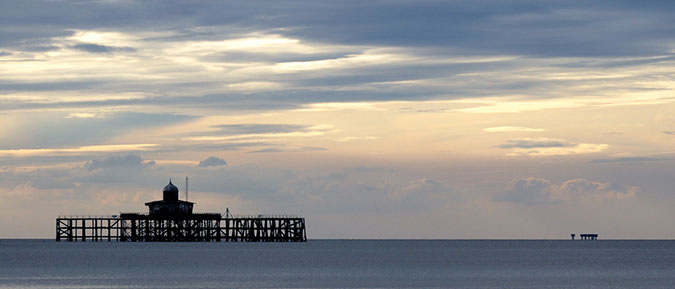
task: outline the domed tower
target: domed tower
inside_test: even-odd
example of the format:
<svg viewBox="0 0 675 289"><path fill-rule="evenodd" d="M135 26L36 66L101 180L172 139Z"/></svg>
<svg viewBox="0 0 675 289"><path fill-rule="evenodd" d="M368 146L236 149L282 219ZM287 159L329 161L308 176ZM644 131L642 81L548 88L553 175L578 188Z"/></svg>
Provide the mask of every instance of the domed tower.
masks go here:
<svg viewBox="0 0 675 289"><path fill-rule="evenodd" d="M179 190L170 180L163 190L163 199L146 203L144 204L149 207L149 215L153 216L172 217L179 217L192 214L194 203L186 201L179 200Z"/></svg>
<svg viewBox="0 0 675 289"><path fill-rule="evenodd" d="M178 202L179 190L176 186L172 184L171 179L170 180L169 184L166 185L163 190L163 201L168 202Z"/></svg>

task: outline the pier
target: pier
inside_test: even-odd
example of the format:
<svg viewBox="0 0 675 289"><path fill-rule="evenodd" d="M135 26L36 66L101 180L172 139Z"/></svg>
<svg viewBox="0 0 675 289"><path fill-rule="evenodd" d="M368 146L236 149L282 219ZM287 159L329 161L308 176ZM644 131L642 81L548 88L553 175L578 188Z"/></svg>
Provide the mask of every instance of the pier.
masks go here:
<svg viewBox="0 0 675 289"><path fill-rule="evenodd" d="M149 213L122 213L118 215L96 216L58 216L56 220L56 241L82 242L89 241L100 242L104 241L137 242L307 242L306 233L305 218L293 215L232 215L228 212L223 215L216 213L192 213L193 203L178 199L178 190L171 182L163 189L164 200L145 203L149 208Z"/></svg>
<svg viewBox="0 0 675 289"><path fill-rule="evenodd" d="M188 218L170 219L155 218L146 214L122 214L118 216L59 216L56 220L56 241L64 241L77 242L92 241L96 242L109 241L136 242L303 242L307 241L305 222L304 218L293 216L258 215L252 216L234 216L225 218L218 214L194 214Z"/></svg>

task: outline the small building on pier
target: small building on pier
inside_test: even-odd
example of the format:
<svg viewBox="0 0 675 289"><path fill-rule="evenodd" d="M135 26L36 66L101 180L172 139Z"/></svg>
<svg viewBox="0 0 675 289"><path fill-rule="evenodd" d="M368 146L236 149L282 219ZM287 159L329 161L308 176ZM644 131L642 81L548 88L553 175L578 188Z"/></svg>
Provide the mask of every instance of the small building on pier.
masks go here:
<svg viewBox="0 0 675 289"><path fill-rule="evenodd" d="M164 187L163 192L163 199L155 201L145 203L145 205L149 207L149 215L158 216L188 215L192 214L193 208L194 203L186 201L179 200L179 190L170 180L168 184Z"/></svg>

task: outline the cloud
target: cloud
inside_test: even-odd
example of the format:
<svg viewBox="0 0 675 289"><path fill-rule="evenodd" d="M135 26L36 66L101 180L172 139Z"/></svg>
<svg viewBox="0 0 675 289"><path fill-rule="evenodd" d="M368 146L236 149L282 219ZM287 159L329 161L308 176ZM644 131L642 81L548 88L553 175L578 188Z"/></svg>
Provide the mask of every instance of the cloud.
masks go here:
<svg viewBox="0 0 675 289"><path fill-rule="evenodd" d="M225 124L221 125L215 125L211 127L219 129L210 134L217 135L230 135L253 134L285 133L294 132L304 130L310 126L302 125L278 124Z"/></svg>
<svg viewBox="0 0 675 289"><path fill-rule="evenodd" d="M287 212L288 206L294 208L304 208L309 211L351 212L368 213L375 211L386 213L393 209L426 210L439 207L447 202L461 200L452 187L432 178L413 176L391 169L358 167L335 170L305 170L263 167L252 165L228 166L218 170L208 170L189 164L169 164L146 160L138 155L121 155L94 159L71 166L59 165L47 168L16 168L0 169L0 194L21 194L20 187L30 188L31 195L52 195L54 199L92 199L88 207L94 208L101 205L95 202L120 198L128 199L115 201L120 204L120 211L132 208L142 208L142 203L156 197L170 177L190 176L191 190L197 196L211 195L219 201L235 198L246 201L256 201L255 209L278 207ZM104 206L97 208L110 209Z"/></svg>
<svg viewBox="0 0 675 289"><path fill-rule="evenodd" d="M485 128L484 131L487 132L495 133L508 132L539 132L546 131L546 129L532 128L527 127L511 126L497 126L499 127L495 127Z"/></svg>
<svg viewBox="0 0 675 289"><path fill-rule="evenodd" d="M85 112L81 113L71 113L63 117L68 118L102 118L104 117L103 114L97 113L92 113Z"/></svg>
<svg viewBox="0 0 675 289"><path fill-rule="evenodd" d="M130 2L122 5L109 1L95 1L71 3L42 1L39 9L62 17L52 18L26 4L13 4L6 8L2 18L18 27L4 32L0 40L11 43L33 38L48 37L65 34L64 30L73 27L99 27L106 30L119 29L132 30L144 27L161 31L171 27L170 23L181 23L182 31L166 38L177 39L188 37L206 39L214 37L213 27L228 27L232 34L246 32L252 29L266 30L282 28L285 37L305 37L328 43L344 43L366 45L415 46L447 46L463 50L474 49L481 53L492 53L503 50L525 54L577 56L596 55L602 53L614 55L633 55L667 51L667 47L657 40L672 39L671 31L662 23L669 23L672 8L670 3L645 7L626 2L598 2L578 4L530 1L511 3L492 2L488 5L466 1L454 2L425 1L420 3L343 1L338 4L300 3L289 1L267 1L237 4L201 1L188 4L193 13L184 13L188 7L183 3L169 3L158 5L152 2ZM256 21L261 15L265 15L265 21ZM635 39L635 42L625 43L624 39ZM315 15L325 15L319 19Z"/></svg>
<svg viewBox="0 0 675 289"><path fill-rule="evenodd" d="M0 134L0 155L2 150L35 150L42 149L44 154L51 149L59 150L74 149L80 147L102 146L101 144L111 139L138 129L160 127L189 121L195 119L192 115L127 112L113 112L107 113L95 111L83 111L64 114L63 112L46 112L34 115L27 119L21 114L10 114L9 116L20 120L6 130L6 134Z"/></svg>
<svg viewBox="0 0 675 289"><path fill-rule="evenodd" d="M225 160L217 157L210 156L207 159L200 161L197 167L207 167L220 166L224 166L228 163Z"/></svg>
<svg viewBox="0 0 675 289"><path fill-rule="evenodd" d="M61 49L61 47L53 45L26 45L20 47L20 51L25 52L44 52L57 51Z"/></svg>
<svg viewBox="0 0 675 289"><path fill-rule="evenodd" d="M508 186L507 192L494 198L495 200L515 203L519 203L531 205L553 203L579 201L595 201L615 199L627 199L632 198L641 190L637 187L632 187L616 184L591 181L583 179L574 179L566 181L559 185L554 184L547 180L531 177L528 178L513 180Z"/></svg>
<svg viewBox="0 0 675 289"><path fill-rule="evenodd" d="M451 201L460 201L461 197L455 192L453 188L439 181L425 177L411 177L392 169L356 167L344 169L297 179L288 187L303 197L309 198L312 209L339 213L350 212L358 213L371 212L379 212L385 214L398 210L411 211L426 211L438 208Z"/></svg>
<svg viewBox="0 0 675 289"><path fill-rule="evenodd" d="M154 161L143 162L141 157L137 155L128 155L124 156L111 156L104 159L96 159L86 162L83 167L91 171L99 169L119 168L130 169L141 169L155 164Z"/></svg>
<svg viewBox="0 0 675 289"><path fill-rule="evenodd" d="M322 151L326 150L326 148L318 147L272 147L274 148L269 148L258 150L248 152L251 153L272 153L291 152L301 152L318 151Z"/></svg>
<svg viewBox="0 0 675 289"><path fill-rule="evenodd" d="M98 159L93 159L84 163L81 170L75 172L77 173L71 176L73 182L92 188L115 184L115 188L108 188L108 190L117 192L121 188L133 188L136 192L141 188L145 188L154 186L158 183L162 183L172 176L164 171L164 167L158 166L155 160L144 160L140 155L132 154L127 155L114 155Z"/></svg>
<svg viewBox="0 0 675 289"><path fill-rule="evenodd" d="M123 47L111 46L89 43L81 43L72 46L74 49L91 53L110 53L119 51L128 52L132 52L136 49L129 47Z"/></svg>
<svg viewBox="0 0 675 289"><path fill-rule="evenodd" d="M609 145L605 144L579 143L570 142L564 139L540 138L523 138L519 139L509 140L504 144L497 146L502 149L508 149L512 150L506 155L511 156L546 156L571 155L591 153L603 151L609 148Z"/></svg>
<svg viewBox="0 0 675 289"><path fill-rule="evenodd" d="M283 145L278 143L272 142L252 140L254 141L243 141L221 142L207 142L193 143L171 144L163 144L152 151L164 153L173 153L185 151L197 151L206 152L210 151L214 152L227 151L235 151L248 148L273 146L276 145Z"/></svg>
<svg viewBox="0 0 675 289"><path fill-rule="evenodd" d="M146 161L137 155L119 155L66 165L62 164L50 166L42 166L34 167L29 165L0 171L0 190L20 187L33 188L25 194L35 194L47 196L51 200L70 200L74 199L85 200L93 198L97 195L107 191L113 194L124 193L125 190L139 191L145 187L146 183L156 181L154 169L156 165L154 161Z"/></svg>
<svg viewBox="0 0 675 289"><path fill-rule="evenodd" d="M393 188L388 192L388 196L396 200L416 198L438 197L443 196L447 197L453 193L453 189L435 180L426 178L418 178L410 181L402 186Z"/></svg>
<svg viewBox="0 0 675 289"><path fill-rule="evenodd" d="M379 137L371 136L347 136L338 139L335 141L342 142L361 141L366 141L375 140L379 139Z"/></svg>
<svg viewBox="0 0 675 289"><path fill-rule="evenodd" d="M376 106L376 104L371 102L343 102L342 103L336 102L322 102L306 104L301 107L298 111L312 112L331 111L368 111L379 110Z"/></svg>
<svg viewBox="0 0 675 289"><path fill-rule="evenodd" d="M624 133L622 132L615 131L612 131L603 133L605 135L621 135Z"/></svg>
<svg viewBox="0 0 675 289"><path fill-rule="evenodd" d="M591 163L633 163L654 162L669 160L672 160L672 158L666 157L616 157L618 158L598 159L592 160Z"/></svg>
<svg viewBox="0 0 675 289"><path fill-rule="evenodd" d="M290 207L303 207L303 213L318 212L342 213L347 212L365 213L378 212L387 213L394 209L413 210L427 210L441 206L449 201L461 200L457 193L449 186L437 180L424 177L413 177L391 169L369 168L348 168L336 170L315 170L277 169L248 165L242 166L230 166L222 170L204 170L189 176L194 183L195 190L216 193L226 196L235 196L244 200L255 200L259 205L284 204Z"/></svg>
<svg viewBox="0 0 675 289"><path fill-rule="evenodd" d="M395 1L390 3L347 1L329 5L300 3L289 1L269 1L236 4L199 1L188 5L179 3L131 2L120 5L107 1L67 2L37 1L42 10L50 12L48 16L26 4L13 4L5 8L0 18L11 24L12 29L0 29L0 43L17 69L0 76L0 90L7 92L25 92L84 91L88 93L142 91L144 95L136 99L113 97L84 100L52 99L48 101L26 99L3 103L2 110L118 106L160 106L176 108L193 107L219 110L297 108L329 110L334 108L310 106L325 103L472 98L503 96L507 99L530 100L490 109L486 112L532 110L595 104L606 96L633 90L658 90L667 88L655 79L667 74L668 63L672 61L672 50L667 44L674 36L665 24L672 18L667 9L659 10L620 3L564 4L550 2L520 1L516 4L430 1L413 4ZM72 48L55 53L21 51L28 46ZM554 102L565 95L582 95L591 102L578 101ZM118 51L137 51L132 54L114 55ZM609 85L589 85L590 81L603 84L613 80Z"/></svg>
<svg viewBox="0 0 675 289"><path fill-rule="evenodd" d="M4 150L0 149L0 156L5 157L15 157L48 156L60 155L63 156L74 156L89 153L100 153L123 152L135 152L151 150L159 146L157 144L116 144L112 145L101 145L85 146L66 148L33 149L10 149Z"/></svg>
<svg viewBox="0 0 675 289"><path fill-rule="evenodd" d="M521 179L512 181L509 185L506 194L498 197L497 200L517 203L536 204L543 203L551 201L551 192L552 184L547 180L530 177L530 178Z"/></svg>
<svg viewBox="0 0 675 289"><path fill-rule="evenodd" d="M563 139L539 138L521 138L523 139L508 140L506 144L499 145L499 148L505 149L514 148L526 148L524 149L533 148L551 148L570 147L576 144L570 143Z"/></svg>
<svg viewBox="0 0 675 289"><path fill-rule="evenodd" d="M190 136L184 138L184 140L195 141L219 141L234 140L257 139L284 138L321 136L327 133L336 131L332 125L316 125L312 126L281 124L230 124L226 125L221 125L211 126L219 129L214 131L198 132L189 134Z"/></svg>
<svg viewBox="0 0 675 289"><path fill-rule="evenodd" d="M594 200L607 199L624 199L633 198L639 191L639 187L629 187L617 184L588 181L584 179L575 179L564 182L552 195L552 199L568 201L569 200L577 200L590 199Z"/></svg>

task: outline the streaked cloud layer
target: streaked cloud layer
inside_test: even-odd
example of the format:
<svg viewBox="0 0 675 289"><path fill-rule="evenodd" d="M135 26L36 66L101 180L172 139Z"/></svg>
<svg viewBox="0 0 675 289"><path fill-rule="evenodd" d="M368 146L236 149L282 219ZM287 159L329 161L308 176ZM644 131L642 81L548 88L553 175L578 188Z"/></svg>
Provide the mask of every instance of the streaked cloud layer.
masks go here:
<svg viewBox="0 0 675 289"><path fill-rule="evenodd" d="M31 205L47 207L32 227L0 221L2 228L17 229L11 236L51 236L50 220L58 213L102 213L107 210L142 210L141 202L154 199L166 180L190 175L193 195L200 209L222 211L228 206L243 213L298 213L306 215L315 238L409 238L558 238L578 230L598 231L604 236L619 238L673 238L675 230L654 231L648 228L675 216L666 204L673 202L675 107L675 5L669 2L597 1L570 3L555 1L261 1L215 3L211 1L3 1L0 11L0 176L0 194L10 201L0 205L0 220L32 214ZM398 224L408 233L374 232L365 226L348 227L344 216L367 218L387 229L389 220L404 216L420 217L445 227ZM641 212L640 216L616 216L621 209ZM536 233L521 230L528 225L543 229Z"/></svg>

